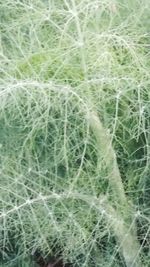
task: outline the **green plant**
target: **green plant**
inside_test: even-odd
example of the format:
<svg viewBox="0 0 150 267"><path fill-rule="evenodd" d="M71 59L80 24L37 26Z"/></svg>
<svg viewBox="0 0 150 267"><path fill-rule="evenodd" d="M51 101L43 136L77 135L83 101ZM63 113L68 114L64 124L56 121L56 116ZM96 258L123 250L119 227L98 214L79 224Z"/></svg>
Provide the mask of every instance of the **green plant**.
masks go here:
<svg viewBox="0 0 150 267"><path fill-rule="evenodd" d="M12 1L6 0L1 6L1 54L2 64L0 77L1 81L0 92L0 218L0 246L1 264L5 266L32 266L31 256L36 250L40 250L45 256L61 253L64 261L70 262L75 266L120 266L135 267L148 266L149 256L149 201L147 195L149 191L149 184L148 180L150 161L149 147L150 143L149 124L150 109L148 36L147 29L147 10L149 6L149 1L109 1L105 0L100 2L87 0L79 1L40 1Z"/></svg>

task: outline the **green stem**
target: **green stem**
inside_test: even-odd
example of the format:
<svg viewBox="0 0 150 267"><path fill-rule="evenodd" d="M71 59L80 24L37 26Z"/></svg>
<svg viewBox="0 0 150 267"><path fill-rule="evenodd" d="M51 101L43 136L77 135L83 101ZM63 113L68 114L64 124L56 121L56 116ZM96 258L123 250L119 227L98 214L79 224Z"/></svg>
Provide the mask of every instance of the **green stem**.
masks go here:
<svg viewBox="0 0 150 267"><path fill-rule="evenodd" d="M98 170L101 166L102 160L102 155L107 169L109 182L113 195L113 199L117 208L118 209L114 209L111 205L107 205L107 209L114 219L112 222L112 228L123 254L127 267L142 267L138 255L140 250L140 246L137 239L135 221L131 218L133 217L132 210L129 204L125 193L123 184L118 166L115 152L112 146L111 138L106 130L103 126L96 112L91 112L88 118L89 124L93 132L96 139L97 144L98 158ZM106 218L109 220L112 218Z"/></svg>
<svg viewBox="0 0 150 267"><path fill-rule="evenodd" d="M105 163L108 173L109 184L111 185L111 188L113 192L113 196L122 208L123 207L127 205L127 201L121 177L116 158L116 155L112 146L110 137L99 119L97 114L93 112L91 112L89 118L89 123L92 130L95 136L97 142L98 160L98 170L101 166L101 155L103 155L103 159Z"/></svg>

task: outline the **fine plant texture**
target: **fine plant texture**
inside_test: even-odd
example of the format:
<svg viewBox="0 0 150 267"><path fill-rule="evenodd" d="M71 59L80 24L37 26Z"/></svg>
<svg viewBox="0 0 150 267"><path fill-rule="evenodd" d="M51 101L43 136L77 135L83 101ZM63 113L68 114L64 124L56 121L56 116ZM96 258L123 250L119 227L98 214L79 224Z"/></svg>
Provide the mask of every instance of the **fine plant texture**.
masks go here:
<svg viewBox="0 0 150 267"><path fill-rule="evenodd" d="M92 0L6 0L0 2L0 58L1 62L0 69L0 267L50 267L58 265L49 263L51 258L60 259L61 266L81 267L150 267L150 110L150 37L149 33L150 23L149 16L150 0ZM37 254L46 262L47 266L38 265Z"/></svg>

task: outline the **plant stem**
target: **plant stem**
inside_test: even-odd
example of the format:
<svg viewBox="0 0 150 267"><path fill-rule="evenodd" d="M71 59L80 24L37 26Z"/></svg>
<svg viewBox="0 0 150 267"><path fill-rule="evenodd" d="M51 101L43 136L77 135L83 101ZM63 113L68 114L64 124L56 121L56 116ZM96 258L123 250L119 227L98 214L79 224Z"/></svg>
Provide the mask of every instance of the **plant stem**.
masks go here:
<svg viewBox="0 0 150 267"><path fill-rule="evenodd" d="M89 123L92 130L95 136L97 142L98 160L98 170L101 166L101 155L103 155L103 157L108 173L109 182L111 186L111 188L113 192L113 196L117 203L122 207L126 206L127 205L127 201L121 177L116 158L116 155L111 143L111 139L102 124L96 113L92 112L91 111L89 118Z"/></svg>
<svg viewBox="0 0 150 267"><path fill-rule="evenodd" d="M98 160L98 169L100 168L102 159L101 155L103 155L103 159L105 163L108 173L109 184L110 184L113 194L113 199L117 208L118 209L114 209L111 205L107 205L106 210L108 210L108 214L110 214L114 220L108 217L107 220L111 222L113 231L115 235L123 254L127 267L142 267L140 260L138 256L140 251L140 246L137 239L135 222L132 219L133 215L125 193L123 184L117 162L116 155L111 143L111 139L108 134L107 130L103 126L96 112L90 112L88 120L89 120L89 124L95 136L97 142Z"/></svg>

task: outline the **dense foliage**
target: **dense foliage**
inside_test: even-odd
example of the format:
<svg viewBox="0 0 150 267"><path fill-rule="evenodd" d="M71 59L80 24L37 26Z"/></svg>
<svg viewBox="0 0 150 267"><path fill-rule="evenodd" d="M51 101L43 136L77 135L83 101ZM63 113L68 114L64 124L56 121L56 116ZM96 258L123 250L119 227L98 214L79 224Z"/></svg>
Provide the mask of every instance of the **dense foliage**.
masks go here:
<svg viewBox="0 0 150 267"><path fill-rule="evenodd" d="M30 267L35 266L32 257L38 250L44 257L61 255L64 262L72 263L72 266L97 267L132 267L148 266L150 259L150 215L149 204L150 184L149 180L150 172L150 120L149 27L149 12L150 4L149 0L138 1L130 0L104 0L100 1L94 0L8 0L0 2L1 31L0 56L1 60L0 85L0 259L1 267L15 266Z"/></svg>

